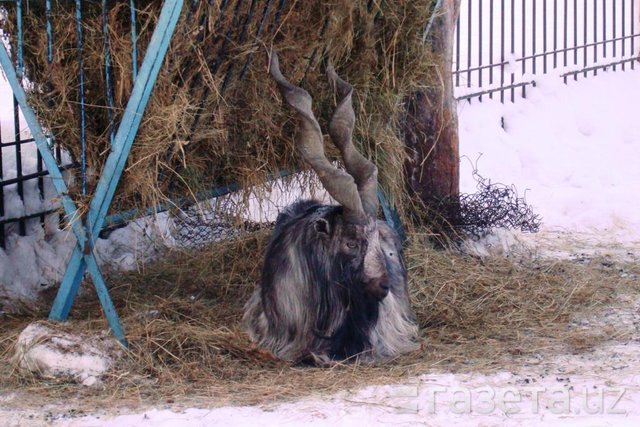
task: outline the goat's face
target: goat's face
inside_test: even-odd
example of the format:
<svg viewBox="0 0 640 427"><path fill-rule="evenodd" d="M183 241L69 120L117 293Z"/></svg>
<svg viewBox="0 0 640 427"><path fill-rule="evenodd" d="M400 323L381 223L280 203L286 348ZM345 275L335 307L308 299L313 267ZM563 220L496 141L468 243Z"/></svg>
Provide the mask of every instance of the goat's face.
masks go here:
<svg viewBox="0 0 640 427"><path fill-rule="evenodd" d="M337 256L338 277L346 278L351 286L358 286L367 294L379 301L383 300L388 294L390 286L388 280L388 274L380 237L377 221L371 217L363 223L344 220L343 216L337 215L332 221L327 218L318 218L315 222L315 230Z"/></svg>

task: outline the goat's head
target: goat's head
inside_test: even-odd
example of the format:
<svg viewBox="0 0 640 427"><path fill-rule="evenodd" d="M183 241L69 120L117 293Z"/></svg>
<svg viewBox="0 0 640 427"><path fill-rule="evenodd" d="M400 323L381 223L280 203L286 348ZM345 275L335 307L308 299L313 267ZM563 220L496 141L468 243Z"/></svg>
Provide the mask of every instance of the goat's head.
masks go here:
<svg viewBox="0 0 640 427"><path fill-rule="evenodd" d="M352 141L355 118L352 102L353 89L351 85L339 77L331 65L327 66L327 75L338 101L337 105L329 124L329 134L334 145L339 149L346 171L337 168L325 157L322 132L312 110L312 99L307 91L290 83L280 72L278 58L275 52L271 53L270 74L277 83L280 91L286 101L298 114L300 122L295 138L295 144L299 152L317 174L325 189L342 207L341 215L335 215L329 218L319 215L315 223L315 229L319 238L325 240L339 257L336 261L350 267L348 271L357 272L360 276L354 281L364 287L366 293L378 300L382 300L389 291L388 275L378 223L376 218L378 209L377 190L377 167L356 150Z"/></svg>

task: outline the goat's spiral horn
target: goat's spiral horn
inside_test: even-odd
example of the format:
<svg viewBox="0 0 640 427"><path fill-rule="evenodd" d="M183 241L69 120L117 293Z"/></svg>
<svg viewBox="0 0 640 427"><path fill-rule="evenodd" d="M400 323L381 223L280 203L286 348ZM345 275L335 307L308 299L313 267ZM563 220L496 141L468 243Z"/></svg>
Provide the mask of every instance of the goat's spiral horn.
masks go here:
<svg viewBox="0 0 640 427"><path fill-rule="evenodd" d="M303 159L309 163L312 168L317 174L323 186L334 199L343 206L345 218L349 221L362 221L366 219L365 212L356 183L353 176L337 168L329 162L324 153L323 138L321 130L312 110L312 98L307 91L290 83L282 74L279 68L278 56L275 52L271 52L270 73L276 82L282 95L289 105L299 114L300 126L295 137L295 144ZM336 131L341 132L343 128L338 124ZM340 122L342 115L339 115L338 122ZM346 153L350 153L348 147Z"/></svg>
<svg viewBox="0 0 640 427"><path fill-rule="evenodd" d="M376 217L378 208L377 189L377 180L378 170L374 164L357 151L352 141L352 137L355 121L355 115L352 104L353 87L337 75L331 63L327 67L327 76L338 98L337 106L329 125L329 133L334 144L340 151L347 171L355 180L364 210L369 216Z"/></svg>

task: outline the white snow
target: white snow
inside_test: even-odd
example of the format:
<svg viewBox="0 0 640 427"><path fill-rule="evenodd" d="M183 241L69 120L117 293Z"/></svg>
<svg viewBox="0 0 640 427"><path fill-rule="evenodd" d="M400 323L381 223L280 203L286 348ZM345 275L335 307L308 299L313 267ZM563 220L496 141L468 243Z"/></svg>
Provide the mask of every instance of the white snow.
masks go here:
<svg viewBox="0 0 640 427"><path fill-rule="evenodd" d="M527 99L521 99L514 104L485 99L481 102L460 102L459 109L461 152L461 192L474 192L476 184L471 173L475 167L482 176L492 181L514 186L543 218L542 233L530 240L551 241L551 237L569 233L586 242L614 247L640 248L640 199L637 194L640 177L640 122L637 117L640 94L640 70L621 72L601 72L599 76L563 84L561 78L552 74L537 78L538 86L529 90Z"/></svg>
<svg viewBox="0 0 640 427"><path fill-rule="evenodd" d="M611 310L607 315L611 321L624 323L624 333L629 333L632 340L630 344L608 343L598 348L592 353L558 356L551 358L535 355L517 366L512 366L503 371L489 374L475 373L465 374L435 373L407 379L404 383L372 386L357 390L346 390L330 396L315 396L288 403L250 407L193 408L183 410L174 410L166 408L150 408L144 411L114 416L102 413L78 418L61 415L51 424L61 427L205 426L215 425L236 426L324 426L397 425L464 426L469 425L492 426L636 426L640 421L640 343L640 332L635 325L640 319L640 313L630 316ZM605 325L607 320L590 320L594 327Z"/></svg>
<svg viewBox="0 0 640 427"><path fill-rule="evenodd" d="M94 386L100 384L101 378L113 364L114 358L121 354L117 341L110 336L102 338L80 334L66 332L61 329L41 323L32 323L21 332L16 342L13 361L21 370L46 379L59 379L76 381L87 386Z"/></svg>

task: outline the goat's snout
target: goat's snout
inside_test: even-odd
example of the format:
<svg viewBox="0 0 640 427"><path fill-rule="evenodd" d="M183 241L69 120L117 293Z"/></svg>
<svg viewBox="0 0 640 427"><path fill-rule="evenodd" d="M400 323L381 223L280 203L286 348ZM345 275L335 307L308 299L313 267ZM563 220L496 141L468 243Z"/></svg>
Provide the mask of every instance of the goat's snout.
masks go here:
<svg viewBox="0 0 640 427"><path fill-rule="evenodd" d="M366 287L367 292L374 297L380 301L384 299L388 294L390 289L390 285L386 274L385 274L378 277L372 278L367 282Z"/></svg>

